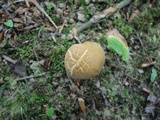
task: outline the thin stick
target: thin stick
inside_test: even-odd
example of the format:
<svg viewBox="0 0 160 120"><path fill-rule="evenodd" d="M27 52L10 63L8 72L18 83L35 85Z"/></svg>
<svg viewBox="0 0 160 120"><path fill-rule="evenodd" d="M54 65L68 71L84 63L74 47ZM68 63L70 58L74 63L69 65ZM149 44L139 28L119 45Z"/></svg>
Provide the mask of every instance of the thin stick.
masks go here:
<svg viewBox="0 0 160 120"><path fill-rule="evenodd" d="M2 55L3 58L7 61L13 64L14 64L18 61L12 59L12 58L9 57L5 55Z"/></svg>
<svg viewBox="0 0 160 120"><path fill-rule="evenodd" d="M37 4L36 7L46 16L55 28L58 29L57 25L55 24L49 16L39 4Z"/></svg>
<svg viewBox="0 0 160 120"><path fill-rule="evenodd" d="M59 30L59 33L61 33L63 29L65 24L66 24L66 20L65 19L62 25Z"/></svg>
<svg viewBox="0 0 160 120"><path fill-rule="evenodd" d="M92 106L95 113L95 115L101 115L101 114L96 108L94 99L92 99L92 103L93 105Z"/></svg>
<svg viewBox="0 0 160 120"><path fill-rule="evenodd" d="M77 30L79 32L83 31L85 29L89 28L94 24L95 24L99 23L101 19L110 17L112 15L116 12L122 8L126 6L130 3L131 3L132 0L123 0L123 1L112 7L110 7L107 9L106 9L99 13L95 15L87 22L78 27Z"/></svg>
<svg viewBox="0 0 160 120"><path fill-rule="evenodd" d="M29 0L25 0L25 2L28 8L29 6L30 8L30 5L28 1Z"/></svg>
<svg viewBox="0 0 160 120"><path fill-rule="evenodd" d="M33 75L20 78L15 79L16 81L20 81L33 78L34 78L43 76L47 73L45 72L42 73L37 75Z"/></svg>
<svg viewBox="0 0 160 120"><path fill-rule="evenodd" d="M144 45L139 35L135 29L134 30L134 26L133 29L137 36L139 41L140 41L141 47L142 45L143 51L145 49Z"/></svg>
<svg viewBox="0 0 160 120"><path fill-rule="evenodd" d="M31 2L32 3L45 15L56 29L58 29L57 25L56 25L45 11L39 4L37 1L38 0L27 0L27 2ZM16 2L20 2L25 1L26 3L26 0L20 0L16 1ZM15 3L15 2L14 2L14 3Z"/></svg>

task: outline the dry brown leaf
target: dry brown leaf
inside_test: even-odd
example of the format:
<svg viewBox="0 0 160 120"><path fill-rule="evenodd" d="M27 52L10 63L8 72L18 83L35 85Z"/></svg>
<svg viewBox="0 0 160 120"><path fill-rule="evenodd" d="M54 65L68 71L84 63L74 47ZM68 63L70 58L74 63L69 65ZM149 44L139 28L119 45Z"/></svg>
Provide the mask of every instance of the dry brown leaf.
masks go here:
<svg viewBox="0 0 160 120"><path fill-rule="evenodd" d="M39 24L35 24L33 25L29 25L25 27L24 26L24 30L29 30L34 28L38 26L39 26Z"/></svg>
<svg viewBox="0 0 160 120"><path fill-rule="evenodd" d="M3 38L4 32L2 30L0 33L0 42Z"/></svg>
<svg viewBox="0 0 160 120"><path fill-rule="evenodd" d="M44 22L45 28L43 29L54 32L56 31L55 27L51 26L52 25L46 24Z"/></svg>
<svg viewBox="0 0 160 120"><path fill-rule="evenodd" d="M17 35L14 35L13 41L16 43L17 41Z"/></svg>
<svg viewBox="0 0 160 120"><path fill-rule="evenodd" d="M7 43L7 39L5 39L1 42L3 43L0 43L0 48L3 48Z"/></svg>
<svg viewBox="0 0 160 120"><path fill-rule="evenodd" d="M0 20L0 25L4 23L5 22L1 22Z"/></svg>
<svg viewBox="0 0 160 120"><path fill-rule="evenodd" d="M35 6L36 5L37 8L46 16L55 28L56 29L59 27L54 23L50 17L39 4L37 1L38 0L28 0L28 2L32 2Z"/></svg>
<svg viewBox="0 0 160 120"><path fill-rule="evenodd" d="M14 18L11 20L13 20L15 24L15 22L19 23L23 23L25 22L21 19L23 18Z"/></svg>
<svg viewBox="0 0 160 120"><path fill-rule="evenodd" d="M28 11L30 9L28 8L19 7L15 12L17 14L22 14Z"/></svg>
<svg viewBox="0 0 160 120"><path fill-rule="evenodd" d="M73 99L77 97L77 95L73 93L70 94L70 95Z"/></svg>
<svg viewBox="0 0 160 120"><path fill-rule="evenodd" d="M33 9L34 13L32 14L37 17L40 16L40 12L35 6Z"/></svg>
<svg viewBox="0 0 160 120"><path fill-rule="evenodd" d="M30 7L30 5L28 0L25 0L26 6L29 7Z"/></svg>
<svg viewBox="0 0 160 120"><path fill-rule="evenodd" d="M8 42L9 45L14 48L18 46L18 44L15 44L17 43L13 41L15 40L10 39Z"/></svg>
<svg viewBox="0 0 160 120"><path fill-rule="evenodd" d="M37 6L40 4L36 1L38 0L28 0L28 2L30 2L36 5Z"/></svg>
<svg viewBox="0 0 160 120"><path fill-rule="evenodd" d="M72 33L75 40L79 43L81 43L81 42L77 36L78 32L76 27L73 27L71 33Z"/></svg>
<svg viewBox="0 0 160 120"><path fill-rule="evenodd" d="M141 67L147 67L152 65L156 63L156 61L154 61L150 63L145 63L141 64Z"/></svg>
<svg viewBox="0 0 160 120"><path fill-rule="evenodd" d="M109 36L110 35L115 37L119 39L117 40L121 40L119 41L123 42L124 45L128 46L128 45L125 38L121 35L117 29L111 29L107 32L107 36Z"/></svg>
<svg viewBox="0 0 160 120"><path fill-rule="evenodd" d="M85 102L83 98L78 98L78 101L81 109L84 114L86 114L86 109Z"/></svg>
<svg viewBox="0 0 160 120"><path fill-rule="evenodd" d="M0 85L4 83L4 79L2 78L0 78Z"/></svg>
<svg viewBox="0 0 160 120"><path fill-rule="evenodd" d="M18 30L23 30L24 26L20 23L14 23L14 27Z"/></svg>
<svg viewBox="0 0 160 120"><path fill-rule="evenodd" d="M32 13L29 17L27 14L25 24L28 24L26 25L30 24L34 24L37 23L33 20L32 15Z"/></svg>
<svg viewBox="0 0 160 120"><path fill-rule="evenodd" d="M76 27L75 27L72 28L72 33L74 37L77 36L77 32L78 34L77 29Z"/></svg>
<svg viewBox="0 0 160 120"><path fill-rule="evenodd" d="M70 14L66 11L63 11L64 17L68 17L69 15Z"/></svg>
<svg viewBox="0 0 160 120"><path fill-rule="evenodd" d="M3 13L2 16L2 18L7 19L8 19L9 15L5 13Z"/></svg>
<svg viewBox="0 0 160 120"><path fill-rule="evenodd" d="M135 17L137 17L140 11L139 10L135 10L135 12L134 10L129 19L129 22L132 22Z"/></svg>
<svg viewBox="0 0 160 120"><path fill-rule="evenodd" d="M45 112L49 109L49 105L48 104L44 104L42 107L42 112L45 113L47 113Z"/></svg>

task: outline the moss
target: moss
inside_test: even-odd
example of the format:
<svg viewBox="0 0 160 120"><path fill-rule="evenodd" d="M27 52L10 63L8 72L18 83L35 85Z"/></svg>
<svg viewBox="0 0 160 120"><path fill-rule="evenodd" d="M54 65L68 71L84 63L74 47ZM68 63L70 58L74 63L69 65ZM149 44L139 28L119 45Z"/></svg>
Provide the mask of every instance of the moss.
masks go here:
<svg viewBox="0 0 160 120"><path fill-rule="evenodd" d="M133 29L131 25L127 24L126 25L126 20L122 18L112 18L112 22L110 22L111 26L112 26L117 29L119 30L119 31L126 39L130 37L130 36L133 32Z"/></svg>
<svg viewBox="0 0 160 120"><path fill-rule="evenodd" d="M66 40L62 40L64 41L56 40L60 42L57 43L57 46L55 50L54 48L52 55L51 54L51 58L53 65L52 63L53 67L52 70L54 71L57 70L55 71L59 70L57 71L61 70L64 71L64 67L63 63L64 59L64 56L67 50L73 43L74 42L69 42Z"/></svg>
<svg viewBox="0 0 160 120"><path fill-rule="evenodd" d="M160 11L159 13L160 9L160 2L158 3L154 6L150 6L152 5L148 3L143 5L142 6L139 14L138 17L136 17L133 21L135 27L140 30L147 30L151 29L154 24L157 24L155 23L156 19L160 17Z"/></svg>
<svg viewBox="0 0 160 120"><path fill-rule="evenodd" d="M137 28L137 29L142 30L146 30L150 29L153 24L153 18L151 14L144 13L144 14L137 17L134 21L134 26L138 27Z"/></svg>

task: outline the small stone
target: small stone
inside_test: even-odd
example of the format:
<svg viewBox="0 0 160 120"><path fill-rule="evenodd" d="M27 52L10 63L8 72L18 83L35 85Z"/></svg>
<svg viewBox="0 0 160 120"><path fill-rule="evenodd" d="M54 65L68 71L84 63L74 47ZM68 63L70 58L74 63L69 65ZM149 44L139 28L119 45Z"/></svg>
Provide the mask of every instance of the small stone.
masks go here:
<svg viewBox="0 0 160 120"><path fill-rule="evenodd" d="M113 17L116 18L121 18L121 14L118 12L116 12Z"/></svg>
<svg viewBox="0 0 160 120"><path fill-rule="evenodd" d="M66 39L67 38L65 34L64 33L61 37L61 39Z"/></svg>
<svg viewBox="0 0 160 120"><path fill-rule="evenodd" d="M97 81L96 86L98 88L100 88L100 83L101 82Z"/></svg>
<svg viewBox="0 0 160 120"><path fill-rule="evenodd" d="M75 22L73 18L71 18L70 20L69 18L69 23L74 23Z"/></svg>
<svg viewBox="0 0 160 120"><path fill-rule="evenodd" d="M84 13L80 12L77 12L77 16L79 17L77 17L79 21L85 21L85 17Z"/></svg>
<svg viewBox="0 0 160 120"><path fill-rule="evenodd" d="M102 33L98 33L98 35L101 39L103 36L103 34Z"/></svg>
<svg viewBox="0 0 160 120"><path fill-rule="evenodd" d="M72 40L73 39L73 35L72 34L68 34L67 39L68 40Z"/></svg>
<svg viewBox="0 0 160 120"><path fill-rule="evenodd" d="M59 85L57 84L59 83L54 81L51 83L55 86Z"/></svg>
<svg viewBox="0 0 160 120"><path fill-rule="evenodd" d="M160 58L160 51L158 51L158 55Z"/></svg>
<svg viewBox="0 0 160 120"><path fill-rule="evenodd" d="M144 72L144 70L140 69L138 69L137 72L141 74L145 73Z"/></svg>
<svg viewBox="0 0 160 120"><path fill-rule="evenodd" d="M88 4L92 1L90 0L85 0L85 3Z"/></svg>
<svg viewBox="0 0 160 120"><path fill-rule="evenodd" d="M32 60L30 61L31 63L30 67L33 71L34 70L40 69L38 68L42 65L44 65L44 60L39 61L35 61Z"/></svg>
<svg viewBox="0 0 160 120"><path fill-rule="evenodd" d="M128 86L130 84L127 82L125 82L125 85Z"/></svg>
<svg viewBox="0 0 160 120"><path fill-rule="evenodd" d="M80 39L84 39L85 37L84 33L83 35L82 33L79 37Z"/></svg>
<svg viewBox="0 0 160 120"><path fill-rule="evenodd" d="M80 8L79 6L79 11L83 11L84 9L85 8L81 6Z"/></svg>
<svg viewBox="0 0 160 120"><path fill-rule="evenodd" d="M64 8L65 7L65 3L60 3L59 6L60 8Z"/></svg>

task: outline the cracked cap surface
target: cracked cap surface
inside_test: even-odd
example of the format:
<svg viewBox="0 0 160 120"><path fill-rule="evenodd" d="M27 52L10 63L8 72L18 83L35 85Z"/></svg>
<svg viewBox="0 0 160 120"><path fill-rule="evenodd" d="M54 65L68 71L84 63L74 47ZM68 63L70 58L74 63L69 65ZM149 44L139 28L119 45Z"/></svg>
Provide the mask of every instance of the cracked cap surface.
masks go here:
<svg viewBox="0 0 160 120"><path fill-rule="evenodd" d="M100 45L94 42L86 42L82 44L75 44L70 47L67 51L65 55L65 68L68 75L74 79L89 79L94 77L98 75L100 72L104 64L105 60L105 55L104 51Z"/></svg>

